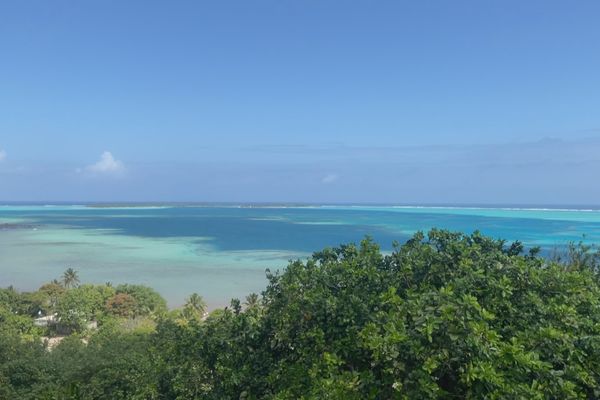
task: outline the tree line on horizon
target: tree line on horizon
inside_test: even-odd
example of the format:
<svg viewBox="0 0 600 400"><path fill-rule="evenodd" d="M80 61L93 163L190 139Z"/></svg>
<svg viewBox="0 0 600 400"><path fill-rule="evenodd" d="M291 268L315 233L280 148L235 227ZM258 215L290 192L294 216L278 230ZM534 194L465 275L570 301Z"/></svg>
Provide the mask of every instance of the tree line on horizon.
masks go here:
<svg viewBox="0 0 600 400"><path fill-rule="evenodd" d="M469 235L434 229L427 234L418 233L404 244L395 244L392 254L382 254L377 244L367 238L358 245L350 244L315 252L307 261L291 261L283 271L267 272L268 285L261 295L253 294L207 315L200 295L192 294L183 308L168 311L163 298L151 288L138 285L81 285L77 272L69 268L61 279L43 286L35 293L20 293L12 289L0 289L0 399L428 399L600 399L600 253L595 247L570 244L564 258L543 258L535 248L526 252L520 242L509 243L474 233ZM37 307L57 317L71 333L50 351L41 337L50 330L33 325ZM88 329L87 321L98 321L98 329Z"/></svg>

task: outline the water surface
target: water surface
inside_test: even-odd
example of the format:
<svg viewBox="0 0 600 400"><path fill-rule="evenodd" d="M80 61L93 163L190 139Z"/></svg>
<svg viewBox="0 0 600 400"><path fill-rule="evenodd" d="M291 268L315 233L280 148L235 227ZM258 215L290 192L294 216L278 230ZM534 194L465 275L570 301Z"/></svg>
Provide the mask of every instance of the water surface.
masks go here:
<svg viewBox="0 0 600 400"><path fill-rule="evenodd" d="M144 283L158 289L173 306L181 304L189 293L198 292L214 307L225 304L233 297L242 297L251 292L260 292L266 285L265 269L284 267L290 259L307 257L313 251L347 242L357 242L369 234L386 250L390 250L393 241L404 241L417 231L435 227L467 232L478 230L487 235L508 240L521 240L528 246L540 246L547 251L570 241L579 241L585 236L587 242L600 243L600 210L569 210L486 208L330 206L308 207L147 207L21 206L0 206L0 286L13 285L23 290L35 289L44 282L59 277L66 267L76 268L84 282Z"/></svg>

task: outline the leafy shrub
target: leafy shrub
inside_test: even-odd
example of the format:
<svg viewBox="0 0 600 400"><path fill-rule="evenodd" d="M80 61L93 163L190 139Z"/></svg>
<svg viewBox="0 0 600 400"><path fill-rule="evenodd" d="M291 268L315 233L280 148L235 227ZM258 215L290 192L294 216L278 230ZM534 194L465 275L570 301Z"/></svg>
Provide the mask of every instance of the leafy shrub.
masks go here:
<svg viewBox="0 0 600 400"><path fill-rule="evenodd" d="M89 318L108 304L128 304L115 310L131 309L159 316L156 329L121 329L116 322L97 331L86 346L76 335L66 339L51 354L22 339L23 329L0 329L0 355L0 398L138 399L480 399L600 399L600 285L598 254L586 246L571 246L565 261L540 258L535 248L526 254L520 242L509 244L474 233L470 235L434 230L426 236L420 233L390 254L382 254L377 245L367 238L359 246L346 245L317 252L306 261L292 261L282 272L268 273L269 283L261 298L249 296L244 309L240 301L234 299L229 307L212 312L206 319L192 317L181 323L181 313L164 314L165 302L155 291L139 285L120 285L115 292L86 285L67 291L59 305L67 310L80 310ZM13 292L6 292L2 324L19 325L8 310L16 304ZM194 295L195 315L200 316L202 301ZM136 308L127 298L135 298Z"/></svg>
<svg viewBox="0 0 600 400"><path fill-rule="evenodd" d="M121 284L116 287L116 294L125 294L129 295L135 300L136 304L134 315L138 316L143 315L148 315L153 314L157 315L166 312L167 308L166 302L162 296L155 290L149 287L143 285L125 284Z"/></svg>

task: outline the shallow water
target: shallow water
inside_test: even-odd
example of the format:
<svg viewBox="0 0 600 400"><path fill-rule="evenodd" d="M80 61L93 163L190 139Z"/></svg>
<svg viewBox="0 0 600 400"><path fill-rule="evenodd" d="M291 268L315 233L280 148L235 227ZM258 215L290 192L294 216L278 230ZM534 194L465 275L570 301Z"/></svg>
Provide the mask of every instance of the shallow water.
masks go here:
<svg viewBox="0 0 600 400"><path fill-rule="evenodd" d="M191 292L201 293L212 307L224 305L233 297L242 297L252 292L260 292L266 286L265 269L284 267L291 258L305 258L313 251L343 243L360 241L365 235L370 235L386 250L390 250L393 240L404 241L417 231L435 227L467 232L478 230L487 235L510 240L520 239L528 246L540 246L546 250L585 238L587 242L600 243L600 210L564 210L483 208L327 206L314 207L133 207L95 208L83 206L0 206L0 286L12 285L23 290L35 289L44 282L59 277L67 267L76 268L84 282L143 283L156 288L165 296L171 306L180 305Z"/></svg>

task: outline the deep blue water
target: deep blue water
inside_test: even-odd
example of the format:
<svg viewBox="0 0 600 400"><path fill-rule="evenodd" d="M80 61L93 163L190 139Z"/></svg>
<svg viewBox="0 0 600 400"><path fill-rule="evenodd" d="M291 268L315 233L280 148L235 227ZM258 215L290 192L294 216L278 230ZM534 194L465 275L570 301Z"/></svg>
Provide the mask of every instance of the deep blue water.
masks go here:
<svg viewBox="0 0 600 400"><path fill-rule="evenodd" d="M454 209L402 209L357 207L291 208L186 207L160 208L61 208L43 207L28 209L13 208L0 209L0 217L25 218L37 224L69 228L98 229L110 229L120 235L158 238L181 237L209 237L212 245L219 250L259 250L272 249L305 252L311 252L327 246L359 241L367 235L372 236L385 250L389 250L393 241L405 241L417 230L427 230L434 227L469 233L478 230L487 235L508 240L521 240L528 246L540 245L545 248L564 245L569 241L578 241L585 237L588 242L600 242L600 212L567 212L536 210L525 213L519 210L492 210L483 212L491 215L475 215L482 210Z"/></svg>
<svg viewBox="0 0 600 400"><path fill-rule="evenodd" d="M390 250L394 241L403 242L419 230L426 231L434 227L469 233L478 230L487 235L508 240L520 240L527 246L541 246L546 254L572 241L584 240L590 243L600 243L600 211L534 210L456 208L335 207L259 208L239 207L95 208L80 206L48 206L0 206L0 286L14 285L23 290L32 290L44 283L59 277L67 267L75 267L84 282L103 283L108 281L146 284L159 290L173 306L180 305L190 293L199 292L212 307L225 305L232 296L242 298L250 292L260 293L266 285L265 270L284 267L291 258L302 258L325 247L359 241L369 234L385 250Z"/></svg>

